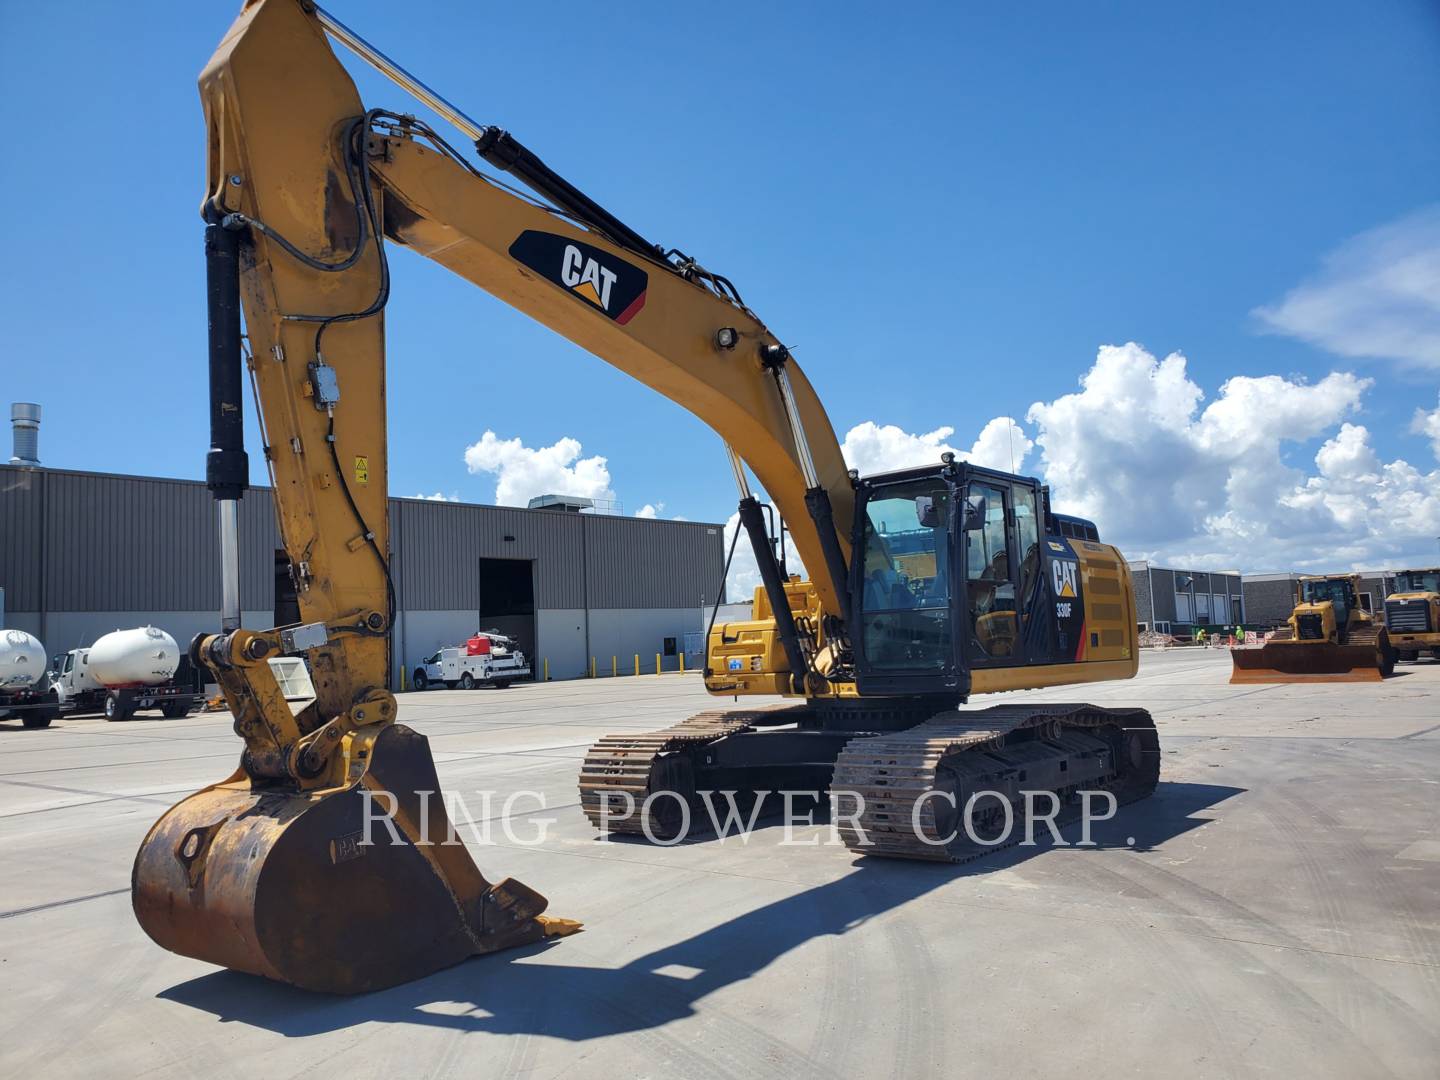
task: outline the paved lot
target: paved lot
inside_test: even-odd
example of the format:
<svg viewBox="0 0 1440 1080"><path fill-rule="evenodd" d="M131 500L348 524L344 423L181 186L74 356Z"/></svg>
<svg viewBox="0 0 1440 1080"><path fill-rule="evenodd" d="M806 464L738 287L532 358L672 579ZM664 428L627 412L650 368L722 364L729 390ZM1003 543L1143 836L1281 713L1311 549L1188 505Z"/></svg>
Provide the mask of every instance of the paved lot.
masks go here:
<svg viewBox="0 0 1440 1080"><path fill-rule="evenodd" d="M599 734L655 727L711 705L693 675L402 695L402 718L429 736L447 790L541 791L549 810L515 821L516 833L554 817L544 846L515 845L498 832L472 850L489 877L515 876L550 896L552 912L585 920L585 934L464 964L421 982L355 999L320 998L162 952L133 923L128 894L130 863L147 826L180 796L231 771L239 749L224 716L115 724L76 718L39 732L0 723L0 1076L504 1075L549 1076L1179 1076L1434 1077L1440 1060L1440 662L1406 665L1385 685L1230 687L1222 651L1147 654L1137 681L1029 695L1033 698L1147 706L1157 716L1165 755L1160 792L1096 831L1100 849L1020 848L957 869L852 858L843 848L782 846L782 829L668 849L596 840L576 807L575 772L585 747ZM818 827L796 830L796 840L825 838Z"/></svg>

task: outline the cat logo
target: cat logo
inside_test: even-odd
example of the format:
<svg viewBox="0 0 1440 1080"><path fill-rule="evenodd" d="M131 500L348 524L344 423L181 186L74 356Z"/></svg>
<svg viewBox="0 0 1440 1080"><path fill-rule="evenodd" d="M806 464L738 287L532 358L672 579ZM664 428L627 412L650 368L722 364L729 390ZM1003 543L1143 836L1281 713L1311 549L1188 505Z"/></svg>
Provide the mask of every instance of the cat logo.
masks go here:
<svg viewBox="0 0 1440 1080"><path fill-rule="evenodd" d="M1055 596L1074 598L1077 594L1077 581L1078 563L1070 560L1055 560L1051 562L1052 572L1052 581Z"/></svg>
<svg viewBox="0 0 1440 1080"><path fill-rule="evenodd" d="M603 310L609 307L610 293L617 275L604 267L594 258L586 258L575 245L570 244L565 247L562 264L561 279L568 286Z"/></svg>
<svg viewBox="0 0 1440 1080"><path fill-rule="evenodd" d="M603 313L619 325L625 325L644 307L649 278L646 272L595 246L554 234L527 229L510 247L509 254L519 262Z"/></svg>

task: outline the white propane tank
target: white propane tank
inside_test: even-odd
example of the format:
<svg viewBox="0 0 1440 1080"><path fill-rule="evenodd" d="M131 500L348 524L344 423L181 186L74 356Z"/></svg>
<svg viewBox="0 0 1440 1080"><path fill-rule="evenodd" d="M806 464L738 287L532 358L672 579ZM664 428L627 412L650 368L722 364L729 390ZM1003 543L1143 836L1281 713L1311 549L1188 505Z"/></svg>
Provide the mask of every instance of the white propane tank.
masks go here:
<svg viewBox="0 0 1440 1080"><path fill-rule="evenodd" d="M128 630L118 630L104 635L95 642L89 653L89 668L91 677L104 686L111 688L142 685L156 685L167 681L174 675L180 660L179 648L171 635L157 627L147 626Z"/></svg>
<svg viewBox="0 0 1440 1080"><path fill-rule="evenodd" d="M45 650L40 641L24 631L9 629L0 632L0 689L17 690L32 687L40 681L47 668Z"/></svg>

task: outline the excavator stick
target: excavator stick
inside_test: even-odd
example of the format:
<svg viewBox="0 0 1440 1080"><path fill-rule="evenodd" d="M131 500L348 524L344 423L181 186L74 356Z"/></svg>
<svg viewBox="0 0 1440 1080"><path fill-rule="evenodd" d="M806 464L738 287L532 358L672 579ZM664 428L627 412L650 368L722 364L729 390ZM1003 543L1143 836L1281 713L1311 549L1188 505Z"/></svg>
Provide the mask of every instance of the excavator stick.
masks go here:
<svg viewBox="0 0 1440 1080"><path fill-rule="evenodd" d="M1231 650L1233 668L1230 684L1266 683L1377 682L1383 681L1382 657L1375 644L1334 644L1329 641L1270 641L1262 646L1237 647Z"/></svg>
<svg viewBox="0 0 1440 1080"><path fill-rule="evenodd" d="M379 732L362 784L318 794L255 784L243 773L182 800L152 827L137 855L132 876L133 907L138 921L153 941L172 952L316 991L347 994L377 990L420 977L474 956L573 931L577 924L541 917L547 900L519 882L488 882L450 830L427 740L407 727L392 724Z"/></svg>

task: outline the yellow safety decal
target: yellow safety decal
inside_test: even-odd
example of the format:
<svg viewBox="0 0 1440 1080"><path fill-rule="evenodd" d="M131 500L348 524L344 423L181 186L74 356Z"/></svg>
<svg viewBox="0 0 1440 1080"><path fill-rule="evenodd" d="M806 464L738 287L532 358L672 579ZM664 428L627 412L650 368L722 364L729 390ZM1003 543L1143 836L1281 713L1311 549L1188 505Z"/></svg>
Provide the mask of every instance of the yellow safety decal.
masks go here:
<svg viewBox="0 0 1440 1080"><path fill-rule="evenodd" d="M368 484L369 476L369 466L368 457L364 456L356 456L354 459L354 476L357 483L364 484Z"/></svg>

